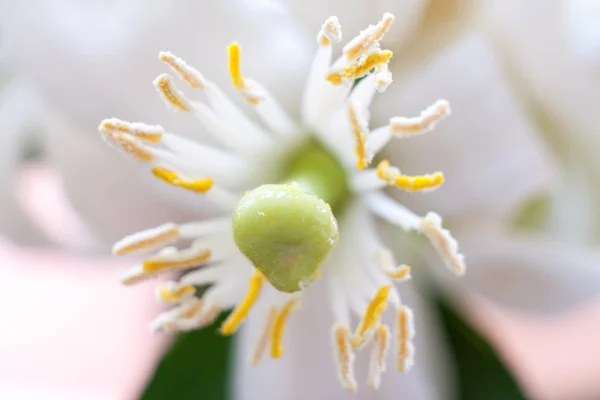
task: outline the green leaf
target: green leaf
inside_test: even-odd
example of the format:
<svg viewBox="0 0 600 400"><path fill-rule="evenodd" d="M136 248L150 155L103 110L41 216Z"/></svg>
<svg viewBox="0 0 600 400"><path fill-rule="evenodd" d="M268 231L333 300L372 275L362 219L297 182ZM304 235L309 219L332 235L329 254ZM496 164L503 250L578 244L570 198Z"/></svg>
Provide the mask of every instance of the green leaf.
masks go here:
<svg viewBox="0 0 600 400"><path fill-rule="evenodd" d="M162 400L166 399L189 400L222 400L228 398L227 388L228 384L227 366L230 356L232 338L220 335L217 330L226 315L222 315L214 325L195 331L178 335L170 349L165 353L140 399L145 400Z"/></svg>
<svg viewBox="0 0 600 400"><path fill-rule="evenodd" d="M517 382L502 362L493 348L486 339L464 320L449 304L446 300L439 297L436 301L436 306L440 319L445 330L444 334L450 346L450 354L454 359L458 380L459 393L457 393L455 398L461 400L519 400L526 399Z"/></svg>

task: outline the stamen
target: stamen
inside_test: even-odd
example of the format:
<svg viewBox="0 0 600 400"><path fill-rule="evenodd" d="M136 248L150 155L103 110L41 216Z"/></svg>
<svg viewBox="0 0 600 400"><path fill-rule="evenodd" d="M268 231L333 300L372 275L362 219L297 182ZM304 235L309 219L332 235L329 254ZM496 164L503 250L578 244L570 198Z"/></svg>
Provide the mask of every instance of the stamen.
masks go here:
<svg viewBox="0 0 600 400"><path fill-rule="evenodd" d="M234 86L244 97L251 104L255 105L264 100L264 95L261 90L252 86L257 86L251 84L250 80L245 80L241 73L240 64L240 47L237 42L233 42L227 47L229 58L229 70L231 79Z"/></svg>
<svg viewBox="0 0 600 400"><path fill-rule="evenodd" d="M415 333L414 330L413 315L412 310L405 306L396 307L395 345L397 368L399 372L407 372L412 366L414 362L414 346L412 342Z"/></svg>
<svg viewBox="0 0 600 400"><path fill-rule="evenodd" d="M179 269L186 269L198 266L204 263L210 258L212 254L211 250L203 248L199 246L192 246L192 247L173 253L154 257L143 262L143 271L147 274L151 274L155 275L168 270Z"/></svg>
<svg viewBox="0 0 600 400"><path fill-rule="evenodd" d="M343 388L351 392L356 391L357 385L355 380L353 367L354 357L350 344L350 331L347 325L339 323L334 325L332 332L333 339L334 357L337 367L339 380Z"/></svg>
<svg viewBox="0 0 600 400"><path fill-rule="evenodd" d="M383 65L380 69L380 71L376 73L375 77L375 81L376 89L379 93L383 93L391 84L393 81L391 72L389 70L387 65Z"/></svg>
<svg viewBox="0 0 600 400"><path fill-rule="evenodd" d="M389 185L393 185L397 187L411 192L432 190L438 188L444 181L444 177L443 173L439 172L432 174L416 176L412 176L402 175L399 169L391 166L388 160L383 160L378 164L377 169L378 177Z"/></svg>
<svg viewBox="0 0 600 400"><path fill-rule="evenodd" d="M425 217L421 219L420 225L420 229L428 238L446 265L455 275L459 276L465 273L466 268L463 255L458 252L458 242L451 236L450 232L442 227L442 218L437 214L433 212L429 212Z"/></svg>
<svg viewBox="0 0 600 400"><path fill-rule="evenodd" d="M380 325L374 334L373 347L371 354L368 378L369 387L373 389L378 389L381 383L381 376L386 368L386 357L388 350L390 338L390 333L389 328L385 325Z"/></svg>
<svg viewBox="0 0 600 400"><path fill-rule="evenodd" d="M352 339L351 343L353 348L362 347L370 338L370 337L378 323L380 317L387 306L387 299L392 285L385 285L380 287L365 311L364 315Z"/></svg>
<svg viewBox="0 0 600 400"><path fill-rule="evenodd" d="M335 85L340 85L344 79L353 81L361 78L367 75L373 68L377 68L388 64L393 54L390 50L378 50L360 59L355 63L353 63L345 67L342 72L330 72L326 77L326 79Z"/></svg>
<svg viewBox="0 0 600 400"><path fill-rule="evenodd" d="M283 354L284 348L282 343L283 341L283 337L286 321L289 315L297 306L299 302L299 296L292 296L282 308L278 314L271 333L271 358L280 358Z"/></svg>
<svg viewBox="0 0 600 400"><path fill-rule="evenodd" d="M188 83L191 87L196 88L204 88L206 83L204 79L201 74L197 70L190 66L182 59L174 55L170 52L166 51L161 51L159 54L159 59L163 61L169 65L174 71L178 73L181 78Z"/></svg>
<svg viewBox="0 0 600 400"><path fill-rule="evenodd" d="M250 365L255 366L261 361L268 346L270 342L271 334L277 318L278 312L277 307L273 306L270 306L267 312L265 322L252 356L250 360Z"/></svg>
<svg viewBox="0 0 600 400"><path fill-rule="evenodd" d="M229 58L229 70L231 79L233 84L236 89L241 89L245 87L245 83L241 73L240 66L240 48L238 42L233 42L227 47Z"/></svg>
<svg viewBox="0 0 600 400"><path fill-rule="evenodd" d="M158 178L171 185L189 190L198 193L205 193L210 190L213 184L213 180L211 178L199 179L195 180L184 176L173 171L163 166L154 166L151 171Z"/></svg>
<svg viewBox="0 0 600 400"><path fill-rule="evenodd" d="M114 255L123 255L137 252L154 250L163 247L176 241L180 236L179 228L176 224L168 223L155 228L148 229L140 232L135 233L124 238L119 241L113 246L112 251Z"/></svg>
<svg viewBox="0 0 600 400"><path fill-rule="evenodd" d="M174 304L178 304L194 295L196 291L195 287L191 285L183 285L170 281L172 282L167 282L157 288L157 294L159 299L167 303Z"/></svg>
<svg viewBox="0 0 600 400"><path fill-rule="evenodd" d="M250 286L247 294L241 303L240 302L221 326L221 333L227 336L235 333L248 314L251 308L258 298L260 294L264 281L264 276L257 269L254 273L250 280Z"/></svg>
<svg viewBox="0 0 600 400"><path fill-rule="evenodd" d="M410 273L410 267L404 264L396 266L396 264L393 255L389 250L385 249L380 249L375 255L378 264L380 268L389 278L400 282L405 281L411 278Z"/></svg>
<svg viewBox="0 0 600 400"><path fill-rule="evenodd" d="M338 43L342 40L342 35L341 26L337 17L333 16L328 18L322 26L317 38L318 43L322 46L328 46L332 43Z"/></svg>
<svg viewBox="0 0 600 400"><path fill-rule="evenodd" d="M155 79L154 84L166 104L174 110L185 111L183 112L191 111L193 107L190 101L176 88L171 76L167 74L161 74Z"/></svg>
<svg viewBox="0 0 600 400"><path fill-rule="evenodd" d="M355 149L355 153L358 158L356 165L357 169L363 169L368 166L367 159L366 148L366 144L368 129L366 122L359 115L357 111L351 102L349 105L349 114L350 122L355 139L356 143Z"/></svg>
<svg viewBox="0 0 600 400"><path fill-rule="evenodd" d="M115 131L124 134L132 135L141 140L152 143L157 143L165 133L164 129L160 126L156 125L148 125L144 123L134 123L128 122L115 118L110 118L102 121L99 127L100 132L106 135Z"/></svg>
<svg viewBox="0 0 600 400"><path fill-rule="evenodd" d="M131 156L137 160L146 163L154 162L156 158L153 152L139 140L129 135L107 130L106 132L102 132L107 139L112 143L116 145L128 155Z"/></svg>
<svg viewBox="0 0 600 400"><path fill-rule="evenodd" d="M384 35L389 29L395 17L389 13L385 13L379 23L375 26L371 25L352 40L345 46L343 52L348 60L355 60L364 54L374 46L382 39Z"/></svg>
<svg viewBox="0 0 600 400"><path fill-rule="evenodd" d="M419 117L410 118L402 117L394 117L390 119L389 127L392 133L397 136L402 138L409 137L425 133L432 130L438 122L451 114L451 110L448 102L444 100L439 100L423 111Z"/></svg>
<svg viewBox="0 0 600 400"><path fill-rule="evenodd" d="M201 312L203 305L199 299L195 298L192 298L174 308L161 314L157 317L154 320L150 325L151 331L163 331L171 333L179 331L179 325L182 320L188 320L194 318Z"/></svg>

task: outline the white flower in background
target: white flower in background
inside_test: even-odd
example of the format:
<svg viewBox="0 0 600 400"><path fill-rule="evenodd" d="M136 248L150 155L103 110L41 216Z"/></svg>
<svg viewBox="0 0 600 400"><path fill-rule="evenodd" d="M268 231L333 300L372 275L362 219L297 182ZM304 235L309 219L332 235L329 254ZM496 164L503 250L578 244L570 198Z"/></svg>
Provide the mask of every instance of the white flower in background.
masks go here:
<svg viewBox="0 0 600 400"><path fill-rule="evenodd" d="M489 1L486 14L487 30L495 42L525 102L536 111L538 117L549 132L548 137L566 166L564 175L551 203L553 212L550 228L562 239L586 243L598 239L598 199L600 195L595 184L600 178L600 165L597 150L600 145L599 135L600 115L596 110L600 97L600 2L593 0L549 0L541 7L537 0L520 1Z"/></svg>
<svg viewBox="0 0 600 400"><path fill-rule="evenodd" d="M191 112L223 148L204 145L165 131L162 127L113 119L103 120L99 128L106 141L137 161L150 165L153 175L172 185L206 195L223 209L229 216L178 225L171 223L128 236L114 246L114 254L122 255L138 251L159 250L156 254L130 270L122 277L125 284L136 283L166 271L183 270L216 261L184 276L177 282L169 282L158 288L159 298L177 306L157 318L153 325L155 330L180 331L200 328L212 323L222 310L235 307L219 330L226 335L234 334L261 294L265 299L263 328L252 353L251 362L256 365L268 348L273 359L283 355L283 332L288 318L303 297L312 295L307 286L320 275L331 296L330 307L333 313L332 345L340 382L346 390L355 391L354 352L370 346L371 350L368 384L378 389L392 338L397 370L407 372L413 364L413 313L401 300L393 282L410 279L410 266L397 266L390 251L381 244L368 214L374 214L407 231L413 230L425 234L453 274L463 275L465 266L456 242L442 226L440 216L431 212L420 218L379 191L389 185L413 192L433 190L444 182L442 173L409 177L383 159L376 168L367 168L372 159L393 138L407 138L425 133L451 112L448 102L440 100L414 118L392 117L388 124L369 132L368 109L376 90L383 93L393 81L388 66L393 52L380 49L380 41L395 19L388 13L375 25L370 25L344 47L342 56L331 64L333 44L341 41L342 29L336 17L327 18L317 38L319 46L306 86L301 123L295 123L259 82L242 76L238 43L229 45L229 69L233 85L256 112L263 125L252 122L215 85L181 59L166 51L159 55L188 85L205 93L207 103L193 102L176 88L171 75L161 74L154 84L168 106L176 111ZM329 205L342 210L341 248L333 250L336 261L326 262L321 273L320 265L338 241L338 227ZM379 320L389 304L393 309L394 329ZM361 260L343 261L350 247L361 250ZM191 247L180 250L168 246L180 239L192 240ZM195 296L196 286L211 285L200 298ZM253 187L258 184L270 183L279 178L291 183ZM352 316L361 320L352 330ZM245 261L237 248L249 258Z"/></svg>

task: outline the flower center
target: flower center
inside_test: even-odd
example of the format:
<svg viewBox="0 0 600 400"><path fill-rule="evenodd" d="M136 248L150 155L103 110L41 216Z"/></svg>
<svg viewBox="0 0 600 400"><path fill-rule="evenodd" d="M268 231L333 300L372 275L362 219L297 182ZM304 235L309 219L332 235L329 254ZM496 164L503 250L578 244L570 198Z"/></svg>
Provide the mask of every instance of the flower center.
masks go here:
<svg viewBox="0 0 600 400"><path fill-rule="evenodd" d="M293 152L286 161L283 167L284 172L283 182L288 183L294 182L301 186L306 190L312 193L330 205L335 214L339 211L345 202L351 195L345 170L336 157L327 150L321 143L314 139L312 139Z"/></svg>

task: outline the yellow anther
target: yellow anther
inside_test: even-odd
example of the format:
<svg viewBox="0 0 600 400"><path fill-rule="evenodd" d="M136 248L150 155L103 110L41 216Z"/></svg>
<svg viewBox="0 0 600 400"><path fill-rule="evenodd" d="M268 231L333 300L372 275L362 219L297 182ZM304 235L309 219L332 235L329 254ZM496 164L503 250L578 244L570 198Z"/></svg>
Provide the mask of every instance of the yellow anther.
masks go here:
<svg viewBox="0 0 600 400"><path fill-rule="evenodd" d="M340 382L345 389L351 392L356 391L356 383L353 368L354 357L350 343L350 332L348 327L344 324L338 323L333 328L333 333L334 357L337 365L338 375Z"/></svg>
<svg viewBox="0 0 600 400"><path fill-rule="evenodd" d="M390 329L385 325L380 325L377 329L374 335L373 346L370 363L368 380L369 386L373 389L378 389L381 382L381 374L385 371L386 361L386 357L389 345L390 337Z"/></svg>
<svg viewBox="0 0 600 400"><path fill-rule="evenodd" d="M331 42L338 43L341 39L341 27L338 18L334 16L328 18L322 26L317 38L318 42L321 46L327 46L331 45Z"/></svg>
<svg viewBox="0 0 600 400"><path fill-rule="evenodd" d="M116 132L106 132L105 135L111 142L117 145L128 154L139 161L149 163L155 161L155 156L152 151L137 139L128 135L123 134Z"/></svg>
<svg viewBox="0 0 600 400"><path fill-rule="evenodd" d="M259 103L264 100L264 94L256 88L256 83L251 83L249 78L247 82L241 74L240 59L240 47L237 42L233 42L227 47L229 58L229 70L231 79L234 86L238 90L245 100L254 105Z"/></svg>
<svg viewBox="0 0 600 400"><path fill-rule="evenodd" d="M205 262L211 257L212 253L209 249L199 249L192 248L183 250L175 254L171 254L162 256L158 256L144 261L142 265L144 274L155 274L169 270L178 269L185 269L194 267L200 265Z"/></svg>
<svg viewBox="0 0 600 400"><path fill-rule="evenodd" d="M158 178L171 185L175 186L199 193L204 193L211 189L213 182L212 178L198 179L196 180L184 177L165 167L161 166L154 166L152 169L152 173Z"/></svg>
<svg viewBox="0 0 600 400"><path fill-rule="evenodd" d="M344 68L343 72L332 72L327 75L326 79L335 85L338 85L342 83L343 79L355 80L365 76L373 69L381 66L389 62L393 54L390 50L381 50L372 53L365 57L360 59L355 63L350 64Z"/></svg>
<svg viewBox="0 0 600 400"><path fill-rule="evenodd" d="M396 309L395 343L396 361L398 371L403 372L407 372L410 368L412 366L414 354L414 348L412 342L411 342L414 335L414 331L412 317L412 311L405 306L401 306Z"/></svg>
<svg viewBox="0 0 600 400"><path fill-rule="evenodd" d="M195 69L187 64L184 60L176 56L169 52L159 52L159 59L164 62L168 64L171 68L179 74L181 78L187 82L191 87L196 88L202 88L205 86L205 82L203 78L199 72Z"/></svg>
<svg viewBox="0 0 600 400"><path fill-rule="evenodd" d="M378 289L376 294L369 304L359 325L352 339L351 343L354 348L363 346L370 337L378 323L381 315L387 306L387 299L392 286L393 285L384 285Z"/></svg>
<svg viewBox="0 0 600 400"><path fill-rule="evenodd" d="M402 137L408 137L413 136L427 132L433 129L436 123L448 116L451 112L450 106L448 102L444 100L439 100L423 111L419 117L408 118L404 117L391 117L389 126L390 130L394 135Z"/></svg>
<svg viewBox="0 0 600 400"><path fill-rule="evenodd" d="M235 333L248 314L251 308L258 298L260 294L264 281L264 277L258 270L255 271L250 280L249 289L245 297L242 302L238 304L221 326L220 330L223 335L230 335Z"/></svg>
<svg viewBox="0 0 600 400"><path fill-rule="evenodd" d="M383 272L391 279L398 281L402 281L406 280L410 278L410 266L403 264L397 266L392 253L386 249L380 249L375 255L376 261L382 272Z"/></svg>
<svg viewBox="0 0 600 400"><path fill-rule="evenodd" d="M176 315L176 318L179 319L183 318L186 319L192 318L202 311L203 305L200 300L196 300L186 304L182 305L179 311Z"/></svg>
<svg viewBox="0 0 600 400"><path fill-rule="evenodd" d="M389 13L385 13L379 23L374 26L370 26L362 32L345 46L344 53L348 60L353 60L358 58L374 46L379 41L383 38L384 34L388 31L394 19L393 15Z"/></svg>
<svg viewBox="0 0 600 400"><path fill-rule="evenodd" d="M391 279L399 281L402 281L406 279L410 276L410 270L411 270L410 266L406 265L407 264L403 264L393 269L386 271L386 275Z"/></svg>
<svg viewBox="0 0 600 400"><path fill-rule="evenodd" d="M299 301L299 296L294 296L289 299L279 312L275 321L271 334L271 358L278 358L282 356L284 351L283 342L283 336L286 322L289 315L296 307Z"/></svg>
<svg viewBox="0 0 600 400"><path fill-rule="evenodd" d="M343 73L337 72L331 72L327 75L326 76L326 80L335 85L339 85L342 84L343 80Z"/></svg>
<svg viewBox="0 0 600 400"><path fill-rule="evenodd" d="M367 138L368 130L365 123L361 119L356 110L351 103L349 106L349 115L350 123L355 139L356 144L355 147L355 153L358 159L356 165L357 169L365 169L368 165L366 151L366 142Z"/></svg>
<svg viewBox="0 0 600 400"><path fill-rule="evenodd" d="M237 42L233 42L227 47L229 58L229 70L231 79L233 84L236 89L241 89L245 87L244 79L241 73L240 66L240 47Z"/></svg>
<svg viewBox="0 0 600 400"><path fill-rule="evenodd" d="M398 169L391 166L388 160L382 160L377 167L377 173L378 177L390 185L412 192L436 189L438 187L444 182L444 177L443 173L439 172L432 174L417 176L412 176L402 175Z"/></svg>
<svg viewBox="0 0 600 400"><path fill-rule="evenodd" d="M101 122L99 129L102 133L107 134L111 132L115 132L132 135L141 140L152 143L156 143L160 141L164 131L162 127L149 125L142 123L132 123L120 120L116 118L109 119L106 119Z"/></svg>
<svg viewBox="0 0 600 400"><path fill-rule="evenodd" d="M395 185L398 187L408 191L419 191L433 189L439 187L444 181L444 176L441 172L437 172L432 174L417 176L410 176L402 175L398 176L395 180Z"/></svg>
<svg viewBox="0 0 600 400"><path fill-rule="evenodd" d="M173 82L171 76L165 74L161 74L154 82L155 86L165 101L175 109L181 111L190 111L193 107L189 101L182 93L178 91Z"/></svg>
<svg viewBox="0 0 600 400"><path fill-rule="evenodd" d="M260 362L264 355L270 342L271 337L271 333L275 324L278 314L278 309L274 306L269 306L263 328L260 335L255 347L254 351L250 360L250 365L255 366Z"/></svg>
<svg viewBox="0 0 600 400"><path fill-rule="evenodd" d="M150 229L139 232L126 237L118 242L113 247L113 254L120 256L140 251L151 250L163 247L176 241L179 237L180 232L178 226L172 223L168 223L155 228Z"/></svg>
<svg viewBox="0 0 600 400"><path fill-rule="evenodd" d="M194 286L190 285L184 285L180 286L173 286L175 287L163 286L158 289L160 299L168 303L173 303L171 304L180 303L184 299L194 294L195 294L196 290Z"/></svg>
<svg viewBox="0 0 600 400"><path fill-rule="evenodd" d="M449 231L442 227L442 219L438 214L431 212L421 219L420 227L422 232L426 235L446 265L455 275L459 276L465 273L466 267L463 255L458 252L458 242L452 236Z"/></svg>

